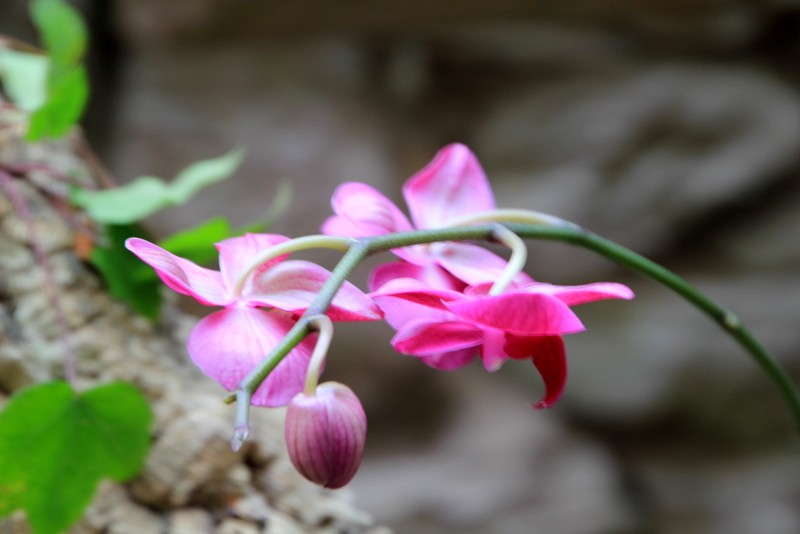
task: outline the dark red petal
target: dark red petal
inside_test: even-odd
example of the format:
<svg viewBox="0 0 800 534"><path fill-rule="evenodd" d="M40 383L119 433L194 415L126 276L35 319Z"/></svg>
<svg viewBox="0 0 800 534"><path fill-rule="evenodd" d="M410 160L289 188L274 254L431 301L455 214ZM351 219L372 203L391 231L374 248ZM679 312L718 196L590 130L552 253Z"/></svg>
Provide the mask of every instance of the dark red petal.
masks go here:
<svg viewBox="0 0 800 534"><path fill-rule="evenodd" d="M540 401L531 406L536 409L549 408L558 401L564 391L567 375L567 363L563 339L559 336L537 336L533 337L519 336L508 336L505 348L506 354L510 357L516 359L530 358L542 377L545 387L545 395Z"/></svg>

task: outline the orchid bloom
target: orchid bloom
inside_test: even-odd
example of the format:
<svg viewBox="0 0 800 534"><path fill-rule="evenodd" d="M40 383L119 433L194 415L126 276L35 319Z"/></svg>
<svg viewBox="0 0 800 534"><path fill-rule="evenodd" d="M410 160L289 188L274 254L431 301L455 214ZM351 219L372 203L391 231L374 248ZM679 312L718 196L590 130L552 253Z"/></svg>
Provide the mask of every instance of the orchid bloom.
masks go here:
<svg viewBox="0 0 800 534"><path fill-rule="evenodd" d="M294 325L295 317L306 309L330 275L329 271L311 262L276 257L249 272L252 264L264 250L289 238L274 234L248 234L243 236L227 239L215 245L219 252L220 271L203 268L188 260L177 256L143 239L131 238L126 241L126 247L151 267L165 284L176 292L192 297L203 305L224 307L202 319L192 329L188 342L188 352L194 363L207 375L229 390L233 390L246 375L260 362ZM286 405L302 389L314 339L308 338L287 355L269 375L253 395L251 404L272 407ZM361 291L351 284L345 283L337 294L327 314L334 321L373 320L381 318L378 309Z"/></svg>
<svg viewBox="0 0 800 534"><path fill-rule="evenodd" d="M386 319L397 331L391 343L399 352L418 356L427 364L435 368L446 370L461 368L479 355L488 371L496 371L507 359L530 359L541 375L545 386L545 396L533 407L540 408L551 407L560 397L566 384L567 364L562 335L580 332L585 328L569 306L607 299L632 299L634 293L624 285L612 283L597 283L579 286L562 286L540 283L531 283L497 295L488 295L489 283L468 287L464 292L430 287L413 278L399 278L388 282L372 295L383 311Z"/></svg>
<svg viewBox="0 0 800 534"><path fill-rule="evenodd" d="M431 162L407 181L402 190L411 215L411 221L387 198L369 185L353 182L343 184L337 188L331 200L334 213L322 226L323 234L353 237L362 237L421 229L433 229L447 227L462 218L495 209L494 197L485 173L474 154L463 144L451 144L439 151ZM496 280L506 266L505 260L480 246L457 242L441 242L394 249L393 253L404 261L381 265L383 278L413 277L439 287L454 287L458 285L475 284ZM522 272L519 279L525 283L531 280Z"/></svg>

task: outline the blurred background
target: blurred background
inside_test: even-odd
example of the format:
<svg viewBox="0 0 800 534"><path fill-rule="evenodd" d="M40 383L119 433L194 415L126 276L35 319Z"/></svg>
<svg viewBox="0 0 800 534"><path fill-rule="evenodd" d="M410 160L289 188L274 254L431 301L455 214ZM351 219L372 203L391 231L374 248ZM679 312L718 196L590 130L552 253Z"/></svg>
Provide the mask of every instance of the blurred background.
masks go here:
<svg viewBox="0 0 800 534"><path fill-rule="evenodd" d="M402 181L429 161L440 147L455 140L468 144L483 162L501 206L535 209L565 217L666 264L738 314L800 381L800 366L800 3L793 0L565 0L558 2L519 0L408 1L85 0L76 2L91 23L92 106L85 120L86 134L119 183L143 174L170 177L189 163L247 146L247 161L236 177L201 194L189 207L168 210L149 221L154 232L166 234L221 214L240 224L263 217L282 179L293 184L294 203L271 230L293 236L315 233L330 211L329 198L337 184L350 180L368 182L399 202ZM568 338L571 377L564 399L550 411L534 412L526 406L542 394L541 382L532 367L514 361L492 376L475 367L450 374L433 371L412 358L394 354L388 344L390 330L372 324L339 327L327 376L349 383L364 401L371 427L365 464L353 484L360 505L399 533L800 533L800 441L779 395L744 352L707 319L668 292L583 251L560 244L530 242L529 272L538 279L562 284L612 280L629 284L639 295L633 303L601 302L578 310L589 331ZM0 32L35 42L24 0L0 2ZM330 268L336 256L321 256Z"/></svg>

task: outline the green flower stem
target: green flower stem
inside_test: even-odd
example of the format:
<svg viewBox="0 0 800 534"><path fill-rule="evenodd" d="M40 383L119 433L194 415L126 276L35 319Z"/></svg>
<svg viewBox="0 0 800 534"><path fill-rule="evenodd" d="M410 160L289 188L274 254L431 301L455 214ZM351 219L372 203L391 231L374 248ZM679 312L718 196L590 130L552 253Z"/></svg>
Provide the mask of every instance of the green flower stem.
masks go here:
<svg viewBox="0 0 800 534"><path fill-rule="evenodd" d="M792 379L769 352L743 324L735 314L716 303L687 281L660 265L624 247L580 227L575 229L559 228L544 228L514 223L506 225L513 231L522 237L561 241L583 247L655 281L675 292L708 316L720 326L753 357L755 361L780 390L789 406L796 423L800 428L800 397Z"/></svg>
<svg viewBox="0 0 800 534"><path fill-rule="evenodd" d="M674 291L714 320L746 350L781 391L796 421L800 426L800 397L791 379L767 350L742 324L736 315L715 303L686 281L665 268L630 250L566 221L549 216L518 210L499 210L486 213L486 218L493 216L504 221L504 226L520 237L564 242L583 247L655 281ZM348 249L315 299L296 324L260 365L244 378L235 391L226 398L226 402L237 402L236 432L231 443L240 445L247 432L250 400L253 393L286 354L312 332L312 317L325 313L338 290L357 266L369 255L406 246L443 241L476 240L495 240L497 236L497 223L450 228L413 231L347 240ZM531 221L540 221L546 224L532 224Z"/></svg>

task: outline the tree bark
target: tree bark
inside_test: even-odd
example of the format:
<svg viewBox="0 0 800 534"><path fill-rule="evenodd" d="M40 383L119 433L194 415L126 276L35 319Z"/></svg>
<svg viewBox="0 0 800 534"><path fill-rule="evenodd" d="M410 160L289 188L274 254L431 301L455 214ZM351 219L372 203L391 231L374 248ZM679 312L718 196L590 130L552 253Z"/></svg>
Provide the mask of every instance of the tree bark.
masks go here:
<svg viewBox="0 0 800 534"><path fill-rule="evenodd" d="M388 529L373 526L371 518L353 504L351 493L326 491L305 481L290 465L283 441L283 409L253 409L251 438L238 454L229 449L234 409L221 402L225 392L192 365L185 352L185 338L195 319L167 302L160 321L153 325L110 297L96 274L79 255L88 221L65 202L69 184L98 185L103 171L88 154L78 131L62 140L31 144L23 142L24 116L0 99L0 170L5 176L0 200L0 405L17 390L40 381L64 378L64 354L75 355L78 389L114 380L131 382L145 394L154 412L153 444L143 472L128 484L102 482L83 518L69 532L74 533L271 533L387 533ZM22 512L0 521L0 532L29 532Z"/></svg>

